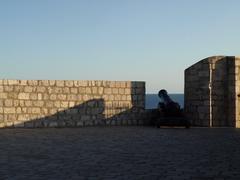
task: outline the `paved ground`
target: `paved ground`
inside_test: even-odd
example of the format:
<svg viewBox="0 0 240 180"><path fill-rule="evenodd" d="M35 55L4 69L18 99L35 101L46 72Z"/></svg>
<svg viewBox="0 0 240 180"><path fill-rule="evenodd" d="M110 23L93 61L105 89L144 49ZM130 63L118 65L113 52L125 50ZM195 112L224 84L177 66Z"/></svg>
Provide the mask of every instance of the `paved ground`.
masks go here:
<svg viewBox="0 0 240 180"><path fill-rule="evenodd" d="M240 179L240 129L210 129L206 128L180 129L160 129L148 127L119 127L103 128L91 127L93 128L65 129L0 129L0 179L106 179L192 179Z"/></svg>

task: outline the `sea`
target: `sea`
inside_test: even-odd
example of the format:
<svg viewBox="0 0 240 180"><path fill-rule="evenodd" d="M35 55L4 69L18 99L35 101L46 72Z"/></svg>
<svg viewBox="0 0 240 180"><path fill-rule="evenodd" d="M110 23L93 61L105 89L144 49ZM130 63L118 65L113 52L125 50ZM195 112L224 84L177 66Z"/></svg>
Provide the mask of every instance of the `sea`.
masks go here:
<svg viewBox="0 0 240 180"><path fill-rule="evenodd" d="M158 94L146 94L146 101L145 108L148 109L152 109L157 108L159 101L159 99ZM170 98L174 101L178 103L181 107L182 108L184 108L184 94L169 94Z"/></svg>

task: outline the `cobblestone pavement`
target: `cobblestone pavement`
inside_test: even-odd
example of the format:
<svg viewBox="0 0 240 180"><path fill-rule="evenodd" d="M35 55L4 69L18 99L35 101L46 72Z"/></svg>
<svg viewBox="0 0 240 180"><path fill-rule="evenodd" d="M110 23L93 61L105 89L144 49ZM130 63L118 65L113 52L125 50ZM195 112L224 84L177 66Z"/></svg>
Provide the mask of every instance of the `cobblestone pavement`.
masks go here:
<svg viewBox="0 0 240 180"><path fill-rule="evenodd" d="M179 129L160 129L149 127L89 127L89 128L57 129L0 129L0 179L106 179L205 179L240 179L240 129L226 128L213 129L205 128Z"/></svg>

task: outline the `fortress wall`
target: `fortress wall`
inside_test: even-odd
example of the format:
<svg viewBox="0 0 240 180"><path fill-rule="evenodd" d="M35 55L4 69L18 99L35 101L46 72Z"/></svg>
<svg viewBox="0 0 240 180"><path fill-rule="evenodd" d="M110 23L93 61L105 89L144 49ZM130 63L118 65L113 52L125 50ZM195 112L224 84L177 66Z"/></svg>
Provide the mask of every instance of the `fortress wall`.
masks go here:
<svg viewBox="0 0 240 180"><path fill-rule="evenodd" d="M144 113L145 105L145 82L117 81L99 81L47 80L0 80L0 127L73 127L99 125L133 125L144 124L142 114Z"/></svg>
<svg viewBox="0 0 240 180"><path fill-rule="evenodd" d="M239 80L239 75L237 66L239 59L235 57L231 56L214 56L202 60L185 70L185 111L186 115L193 125L202 126L210 126L217 127L222 126L235 127L238 120L237 114L238 110L238 94L239 88L238 84Z"/></svg>

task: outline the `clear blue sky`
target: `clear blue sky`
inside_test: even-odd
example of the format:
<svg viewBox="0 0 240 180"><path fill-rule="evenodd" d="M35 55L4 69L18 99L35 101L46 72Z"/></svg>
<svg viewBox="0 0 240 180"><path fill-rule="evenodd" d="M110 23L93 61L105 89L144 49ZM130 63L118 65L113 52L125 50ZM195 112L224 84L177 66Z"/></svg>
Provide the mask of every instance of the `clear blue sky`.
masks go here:
<svg viewBox="0 0 240 180"><path fill-rule="evenodd" d="M142 80L147 82L147 92L155 93L162 88L166 88L170 93L183 92L184 80L184 69L203 58L214 55L240 55L240 0L234 0L81 0L0 0L0 78L15 79L55 79L108 80Z"/></svg>

